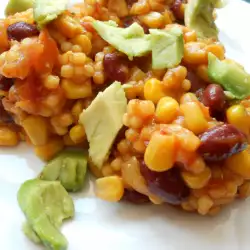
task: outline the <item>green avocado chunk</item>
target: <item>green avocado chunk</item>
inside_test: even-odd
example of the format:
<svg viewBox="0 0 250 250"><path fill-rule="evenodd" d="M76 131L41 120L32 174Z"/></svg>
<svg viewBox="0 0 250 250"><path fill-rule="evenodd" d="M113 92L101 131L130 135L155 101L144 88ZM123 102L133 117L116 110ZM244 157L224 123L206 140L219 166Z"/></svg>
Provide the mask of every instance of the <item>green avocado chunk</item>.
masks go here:
<svg viewBox="0 0 250 250"><path fill-rule="evenodd" d="M226 60L220 61L214 54L210 53L208 55L208 75L211 80L223 86L225 90L231 92L232 96L233 96L238 99L243 99L249 96L250 96L250 75L238 64L232 61Z"/></svg>
<svg viewBox="0 0 250 250"><path fill-rule="evenodd" d="M22 12L33 7L34 0L9 0L9 1L5 9L5 14L6 16L11 15L13 15L18 12Z"/></svg>
<svg viewBox="0 0 250 250"><path fill-rule="evenodd" d="M218 0L189 0L187 6L186 4L185 13L185 25L190 28L196 31L199 38L217 38L218 32L217 28L214 21L213 12L215 8L218 4Z"/></svg>
<svg viewBox="0 0 250 250"><path fill-rule="evenodd" d="M34 3L34 18L40 29L50 22L55 19L66 10L68 4L68 0L35 0Z"/></svg>
<svg viewBox="0 0 250 250"><path fill-rule="evenodd" d="M37 179L29 180L22 184L17 195L19 205L26 217L27 221L24 227L24 232L29 238L37 243L40 241L45 245L47 249L58 250L66 250L68 243L65 237L59 230L63 220L74 216L74 205L72 199L62 185L56 181L45 181Z"/></svg>
<svg viewBox="0 0 250 250"><path fill-rule="evenodd" d="M94 21L93 26L100 36L106 41L118 50L123 53L127 55L130 60L131 60L135 57L143 56L144 55L151 51L150 35L145 35L142 27L136 22L127 28L116 27L114 22L110 22Z"/></svg>
<svg viewBox="0 0 250 250"><path fill-rule="evenodd" d="M48 162L48 163L44 168L40 175L40 179L45 180L52 181L56 181L56 180L60 181L64 188L68 191L72 191L74 192L79 190L83 187L87 169L87 159L88 157L86 152L71 150L65 150L57 155L55 158Z"/></svg>
<svg viewBox="0 0 250 250"><path fill-rule="evenodd" d="M153 69L157 69L172 68L176 66L181 62L184 52L184 46L183 33L181 29L176 27L173 28L169 30L166 30L150 29L151 38L152 56L152 65Z"/></svg>
<svg viewBox="0 0 250 250"><path fill-rule="evenodd" d="M119 82L115 82L107 88L106 88L104 92L100 92L87 109L83 111L79 118L79 122L84 126L89 144L89 155L92 161L97 167L101 168L101 167L109 155L110 149L119 131L123 125L122 118L126 111L127 101L124 90Z"/></svg>

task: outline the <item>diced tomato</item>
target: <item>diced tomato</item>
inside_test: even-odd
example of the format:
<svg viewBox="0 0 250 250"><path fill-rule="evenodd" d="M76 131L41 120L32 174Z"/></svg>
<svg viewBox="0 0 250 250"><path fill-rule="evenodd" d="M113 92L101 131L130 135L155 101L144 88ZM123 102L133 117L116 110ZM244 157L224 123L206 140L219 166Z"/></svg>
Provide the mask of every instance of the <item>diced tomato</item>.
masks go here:
<svg viewBox="0 0 250 250"><path fill-rule="evenodd" d="M39 60L35 61L34 67L36 71L38 74L42 74L51 73L52 70L58 59L59 53L56 42L51 38L47 30L45 29L43 30L42 30L39 37L39 41L43 46L43 51L40 57L39 56Z"/></svg>

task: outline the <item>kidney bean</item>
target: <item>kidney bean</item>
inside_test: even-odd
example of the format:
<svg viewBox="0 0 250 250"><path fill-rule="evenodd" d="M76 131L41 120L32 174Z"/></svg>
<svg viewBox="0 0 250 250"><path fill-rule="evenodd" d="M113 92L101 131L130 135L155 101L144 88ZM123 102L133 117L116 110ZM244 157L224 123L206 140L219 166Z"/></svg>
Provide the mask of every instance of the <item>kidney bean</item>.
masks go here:
<svg viewBox="0 0 250 250"><path fill-rule="evenodd" d="M189 196L190 192L189 188L186 185L181 176L179 168L175 167L167 171L158 173L160 172L151 171L146 165L144 161L141 161L141 173L145 179L147 183L148 188L151 193L156 195L161 198L164 202L175 205L179 204Z"/></svg>
<svg viewBox="0 0 250 250"><path fill-rule="evenodd" d="M175 0L172 5L171 8L172 11L177 19L182 20L184 16L183 15L181 11L182 0Z"/></svg>
<svg viewBox="0 0 250 250"><path fill-rule="evenodd" d="M122 200L137 204L147 203L149 202L149 198L146 196L134 190L129 190L125 189L125 190Z"/></svg>
<svg viewBox="0 0 250 250"><path fill-rule="evenodd" d="M128 67L125 58L117 53L109 53L104 56L103 65L104 65L104 69L106 74L109 79L114 81L116 80L121 82L125 82L128 78Z"/></svg>
<svg viewBox="0 0 250 250"><path fill-rule="evenodd" d="M5 76L1 75L0 76L0 90L7 91L9 90L14 83L13 79L11 78L6 78Z"/></svg>
<svg viewBox="0 0 250 250"><path fill-rule="evenodd" d="M226 98L223 90L221 86L216 84L211 84L207 86L203 92L202 101L205 106L209 107L209 108L212 113L215 111L223 111L225 107L226 102Z"/></svg>
<svg viewBox="0 0 250 250"><path fill-rule="evenodd" d="M149 34L149 29L146 25L141 23L135 16L128 16L122 19L123 24L123 28L124 27L126 28L130 26L135 22L136 22L141 26L142 26L143 29L145 34Z"/></svg>
<svg viewBox="0 0 250 250"><path fill-rule="evenodd" d="M25 38L35 36L39 34L39 30L37 29L35 25L30 24L23 22L18 22L13 24L9 26L8 25L7 32L9 40L15 40L20 41Z"/></svg>
<svg viewBox="0 0 250 250"><path fill-rule="evenodd" d="M244 150L248 145L246 136L239 130L234 126L230 124L222 124L224 125L219 125L211 128L199 136L201 141L201 143L197 151L203 156L205 160L210 161L219 161L227 159L227 158Z"/></svg>

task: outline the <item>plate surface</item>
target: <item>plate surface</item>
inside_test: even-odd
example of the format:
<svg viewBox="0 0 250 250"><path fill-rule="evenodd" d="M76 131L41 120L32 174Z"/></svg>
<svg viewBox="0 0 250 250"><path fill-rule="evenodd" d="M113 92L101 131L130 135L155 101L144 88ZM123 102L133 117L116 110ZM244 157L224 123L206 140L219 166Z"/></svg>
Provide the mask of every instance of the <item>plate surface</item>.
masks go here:
<svg viewBox="0 0 250 250"><path fill-rule="evenodd" d="M248 250L250 245L250 200L242 202L237 202L226 208L217 217L203 217L178 211L168 206L135 206L127 204L111 204L96 199L93 194L93 184L90 180L83 192L74 196L76 211L75 219L64 224L62 230L69 242L69 250L80 250L84 249L101 250L182 250L190 249L195 250ZM19 209L16 199L16 194L19 187L25 180L33 178L40 172L43 164L34 154L31 148L25 145L20 145L19 147L11 149L0 148L0 243L0 249L7 250L38 250L43 248L35 245L25 238L21 230L24 217ZM248 32L250 20L250 7L245 3L236 0L231 2L225 9L219 11L217 22L221 31L220 36L222 41L226 46L228 56L237 60L241 63L250 71L250 33ZM0 15L3 16L3 11L7 0L0 0Z"/></svg>

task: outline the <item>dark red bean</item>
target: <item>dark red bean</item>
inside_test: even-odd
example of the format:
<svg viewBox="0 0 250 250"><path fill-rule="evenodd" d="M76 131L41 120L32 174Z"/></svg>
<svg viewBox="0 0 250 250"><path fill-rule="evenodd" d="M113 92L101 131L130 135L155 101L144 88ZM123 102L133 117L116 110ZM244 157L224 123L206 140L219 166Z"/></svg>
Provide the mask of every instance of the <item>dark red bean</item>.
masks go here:
<svg viewBox="0 0 250 250"><path fill-rule="evenodd" d="M135 16L128 16L122 19L123 24L123 28L124 27L126 28L130 26L135 22L136 22L140 25L141 25L144 30L145 35L146 34L149 34L149 29L146 25L141 23Z"/></svg>
<svg viewBox="0 0 250 250"><path fill-rule="evenodd" d="M20 41L25 38L35 36L39 34L39 30L37 29L35 25L30 24L23 22L18 22L13 24L9 26L8 25L7 32L9 40L15 40Z"/></svg>
<svg viewBox="0 0 250 250"><path fill-rule="evenodd" d="M205 106L209 107L211 113L218 111L224 111L225 106L226 102L226 98L223 90L221 86L216 84L211 84L207 86L203 92L203 94L202 101Z"/></svg>
<svg viewBox="0 0 250 250"><path fill-rule="evenodd" d="M103 63L105 72L107 76L109 79L114 81L116 80L122 82L126 82L126 81L128 78L128 67L126 61L126 60L123 56L118 54L119 53L109 53L111 54L106 54L104 57Z"/></svg>
<svg viewBox="0 0 250 250"><path fill-rule="evenodd" d="M7 78L2 75L0 75L0 90L7 91L9 90L14 83L13 79L11 78Z"/></svg>
<svg viewBox="0 0 250 250"><path fill-rule="evenodd" d="M167 171L158 173L160 172L151 171L146 165L144 161L142 161L141 164L141 173L145 179L150 192L156 195L161 198L165 202L169 203L170 204L177 205L179 204L189 196L190 192L189 188L187 187L180 174L180 172L179 168L175 167Z"/></svg>
<svg viewBox="0 0 250 250"><path fill-rule="evenodd" d="M184 16L183 15L181 11L181 6L183 1L181 0L175 0L172 5L171 8L172 12L173 12L175 17L180 20L182 20Z"/></svg>
<svg viewBox="0 0 250 250"><path fill-rule="evenodd" d="M199 136L201 141L199 149L198 148L199 153L203 156L205 160L210 161L219 161L227 159L227 158L244 150L248 145L246 136L239 130L234 126L230 124L222 124L224 125L219 125L211 128Z"/></svg>
<svg viewBox="0 0 250 250"><path fill-rule="evenodd" d="M138 192L133 190L129 190L125 189L125 190L122 200L137 204L141 204L150 202L148 197Z"/></svg>

